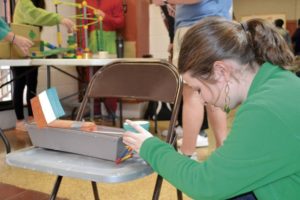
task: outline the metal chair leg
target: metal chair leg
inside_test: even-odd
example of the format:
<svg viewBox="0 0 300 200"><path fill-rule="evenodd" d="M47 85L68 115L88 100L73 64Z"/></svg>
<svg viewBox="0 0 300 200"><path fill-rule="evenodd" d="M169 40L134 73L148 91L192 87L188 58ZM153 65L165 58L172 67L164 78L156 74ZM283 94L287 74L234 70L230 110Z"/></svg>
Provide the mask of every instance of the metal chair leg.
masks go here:
<svg viewBox="0 0 300 200"><path fill-rule="evenodd" d="M100 200L100 199L97 187L96 182L92 181L91 182L93 191L94 197L95 200Z"/></svg>
<svg viewBox="0 0 300 200"><path fill-rule="evenodd" d="M49 200L55 200L61 183L63 177L62 176L58 176L57 178L54 186Z"/></svg>
<svg viewBox="0 0 300 200"><path fill-rule="evenodd" d="M120 122L120 128L123 128L123 103L121 97L119 100L119 104L120 116L120 120L119 118Z"/></svg>
<svg viewBox="0 0 300 200"><path fill-rule="evenodd" d="M0 137L3 141L6 149L6 152L7 154L11 152L11 146L8 139L7 138L4 133L2 129L0 129Z"/></svg>
<svg viewBox="0 0 300 200"><path fill-rule="evenodd" d="M163 180L163 179L159 174L157 177L155 186L152 198L152 200L158 200L159 198L160 193Z"/></svg>
<svg viewBox="0 0 300 200"><path fill-rule="evenodd" d="M157 103L154 109L154 132L157 133L158 133L158 121L157 116L158 112L157 114L156 112L158 105Z"/></svg>
<svg viewBox="0 0 300 200"><path fill-rule="evenodd" d="M177 199L179 200L183 200L183 196L181 191L177 189Z"/></svg>

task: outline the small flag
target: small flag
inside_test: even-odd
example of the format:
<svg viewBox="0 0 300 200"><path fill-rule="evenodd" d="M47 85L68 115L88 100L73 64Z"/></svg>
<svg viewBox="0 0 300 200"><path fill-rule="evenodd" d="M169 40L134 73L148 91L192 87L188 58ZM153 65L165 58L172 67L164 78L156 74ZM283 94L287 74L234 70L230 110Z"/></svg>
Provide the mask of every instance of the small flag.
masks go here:
<svg viewBox="0 0 300 200"><path fill-rule="evenodd" d="M56 89L55 88L51 88L47 90L42 92L37 96L31 99L31 102L33 114L38 127L41 128L47 126L47 125L65 114L65 113L59 100Z"/></svg>
<svg viewBox="0 0 300 200"><path fill-rule="evenodd" d="M46 89L47 95L48 97L51 105L53 109L54 113L56 117L56 119L64 115L65 115L65 113L60 102L57 92L55 88L51 88L47 90Z"/></svg>
<svg viewBox="0 0 300 200"><path fill-rule="evenodd" d="M39 128L43 128L43 127L47 126L47 123L43 113L41 105L38 97L37 96L33 98L29 101L31 101L31 105L33 113L34 119L36 123Z"/></svg>

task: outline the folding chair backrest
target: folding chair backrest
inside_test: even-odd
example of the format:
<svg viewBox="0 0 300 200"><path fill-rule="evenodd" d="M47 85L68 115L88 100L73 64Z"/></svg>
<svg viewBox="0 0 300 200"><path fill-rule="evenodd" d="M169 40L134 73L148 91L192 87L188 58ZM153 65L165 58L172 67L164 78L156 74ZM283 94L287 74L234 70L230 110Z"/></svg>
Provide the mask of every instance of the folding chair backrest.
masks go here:
<svg viewBox="0 0 300 200"><path fill-rule="evenodd" d="M152 59L141 59L139 60L125 60L114 62L105 66L98 70L90 82L77 116L77 120L81 120L85 106L86 106L88 98L112 97L141 99L142 100L161 101L166 102L175 104L174 105L170 122L169 132L173 132L175 124L177 118L178 110L181 98L182 86L182 79L174 66L166 62ZM170 138L170 134L168 134L168 141Z"/></svg>

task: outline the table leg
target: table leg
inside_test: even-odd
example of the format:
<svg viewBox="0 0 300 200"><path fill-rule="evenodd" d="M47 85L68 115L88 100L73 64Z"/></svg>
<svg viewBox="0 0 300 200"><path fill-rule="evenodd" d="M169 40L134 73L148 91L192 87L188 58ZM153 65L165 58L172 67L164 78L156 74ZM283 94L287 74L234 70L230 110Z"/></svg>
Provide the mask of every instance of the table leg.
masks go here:
<svg viewBox="0 0 300 200"><path fill-rule="evenodd" d="M51 86L51 66L47 65L46 68L47 66L47 88L48 90Z"/></svg>

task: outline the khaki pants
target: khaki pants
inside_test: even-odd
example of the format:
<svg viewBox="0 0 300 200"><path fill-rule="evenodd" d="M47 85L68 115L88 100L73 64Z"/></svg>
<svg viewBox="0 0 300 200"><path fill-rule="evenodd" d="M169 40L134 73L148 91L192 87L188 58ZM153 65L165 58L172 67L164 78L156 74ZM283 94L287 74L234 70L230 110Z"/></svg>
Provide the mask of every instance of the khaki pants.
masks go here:
<svg viewBox="0 0 300 200"><path fill-rule="evenodd" d="M174 66L178 67L178 62L180 50L183 38L186 33L190 28L191 27L180 27L182 28L178 28L175 33L173 44L173 57L172 61L173 65L176 65Z"/></svg>

